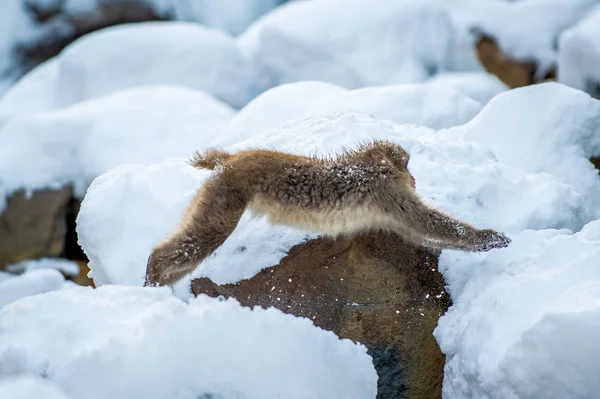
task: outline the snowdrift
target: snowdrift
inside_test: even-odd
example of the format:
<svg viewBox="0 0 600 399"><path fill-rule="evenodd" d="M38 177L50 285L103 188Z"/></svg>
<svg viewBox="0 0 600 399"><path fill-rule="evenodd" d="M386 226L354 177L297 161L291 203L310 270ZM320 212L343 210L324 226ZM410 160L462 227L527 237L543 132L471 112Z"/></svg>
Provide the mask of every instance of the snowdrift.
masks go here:
<svg viewBox="0 0 600 399"><path fill-rule="evenodd" d="M375 398L377 375L364 346L340 339L334 334L314 326L310 320L287 315L276 309L243 308L234 300L223 301L202 296L185 303L173 297L169 288L149 289L109 286L95 289L81 287L22 299L0 311L0 371L43 375L69 397L87 399L123 398L174 399L216 398L229 399L299 398L344 399L370 399Z"/></svg>

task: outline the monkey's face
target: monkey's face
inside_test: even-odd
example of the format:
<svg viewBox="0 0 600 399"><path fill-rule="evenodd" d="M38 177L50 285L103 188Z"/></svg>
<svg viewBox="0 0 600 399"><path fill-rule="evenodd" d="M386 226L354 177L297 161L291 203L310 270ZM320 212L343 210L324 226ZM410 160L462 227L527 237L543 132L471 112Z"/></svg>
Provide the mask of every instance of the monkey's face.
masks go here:
<svg viewBox="0 0 600 399"><path fill-rule="evenodd" d="M393 145L388 151L388 156L393 165L398 169L402 178L411 188L415 189L416 185L416 180L408 170L407 166L410 158L410 155L401 147L397 145Z"/></svg>

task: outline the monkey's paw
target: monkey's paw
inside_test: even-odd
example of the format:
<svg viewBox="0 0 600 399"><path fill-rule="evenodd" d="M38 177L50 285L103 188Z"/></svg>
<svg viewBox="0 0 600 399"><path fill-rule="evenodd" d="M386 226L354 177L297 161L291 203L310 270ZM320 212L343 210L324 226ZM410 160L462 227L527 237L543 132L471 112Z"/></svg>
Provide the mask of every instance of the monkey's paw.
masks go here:
<svg viewBox="0 0 600 399"><path fill-rule="evenodd" d="M483 242L476 245L475 250L479 252L486 252L494 249L507 247L511 242L512 240L503 233L497 232L491 229L486 229L481 231L482 233Z"/></svg>

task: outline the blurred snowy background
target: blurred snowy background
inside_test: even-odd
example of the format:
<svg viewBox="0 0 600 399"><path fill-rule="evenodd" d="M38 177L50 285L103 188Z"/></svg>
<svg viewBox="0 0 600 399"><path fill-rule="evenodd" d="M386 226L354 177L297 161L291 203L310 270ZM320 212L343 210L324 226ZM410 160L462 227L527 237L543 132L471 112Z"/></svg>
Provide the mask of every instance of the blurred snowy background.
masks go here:
<svg viewBox="0 0 600 399"><path fill-rule="evenodd" d="M0 0L0 399L146 399L397 398L600 399L600 148L600 0ZM475 225L505 231L514 241L508 248L478 255L444 250L439 257L394 241L369 237L339 244L245 215L233 235L172 292L167 288L141 288L150 249L174 229L192 196L210 174L185 164L192 152L215 146L230 150L261 147L308 155L329 155L375 137L397 142L409 150L418 192L425 201Z"/></svg>

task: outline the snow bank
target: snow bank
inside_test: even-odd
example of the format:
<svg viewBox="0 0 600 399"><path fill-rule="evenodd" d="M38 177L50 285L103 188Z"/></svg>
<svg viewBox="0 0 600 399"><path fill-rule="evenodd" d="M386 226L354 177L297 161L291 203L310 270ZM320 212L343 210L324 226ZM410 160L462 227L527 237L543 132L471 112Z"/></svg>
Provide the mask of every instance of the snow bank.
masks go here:
<svg viewBox="0 0 600 399"><path fill-rule="evenodd" d="M168 288L149 289L110 286L94 289L82 287L23 299L0 312L0 370L43 375L72 398L103 399L107 398L190 399L209 397L228 399L238 398L257 399L277 398L370 399L375 398L377 375L365 348L314 326L310 320L287 315L273 308L267 309L242 307L234 300L223 301L202 296L186 303L174 298Z"/></svg>
<svg viewBox="0 0 600 399"><path fill-rule="evenodd" d="M435 75L426 82L435 87L441 87L454 89L467 96L483 104L485 104L495 96L500 93L508 90L508 87L494 75L486 72L446 72Z"/></svg>
<svg viewBox="0 0 600 399"><path fill-rule="evenodd" d="M243 57L235 40L226 33L186 22L146 22L114 26L85 35L67 46L59 56L41 65L23 77L19 83L6 93L0 104L0 117L18 113L26 113L63 107L128 88L149 85L175 85L208 92L219 99L235 107L241 107L257 94L251 87L253 68Z"/></svg>
<svg viewBox="0 0 600 399"><path fill-rule="evenodd" d="M582 222L577 218L583 211L582 199L568 186L545 174L528 174L494 161L492 153L483 151L475 145L425 128L406 125L402 126L367 115L352 113L336 113L295 120L274 129L266 131L228 148L232 150L247 148L270 148L303 155L333 155L344 147L351 148L359 143L376 138L391 140L400 143L412 154L409 167L417 182L417 191L428 202L480 227L490 227L509 232L519 232L527 228L566 227L573 228ZM176 227L187 205L209 172L196 170L181 160L170 160L154 166L121 166L96 179L90 187L84 200L77 220L80 243L91 261L90 266L96 284L112 283L138 285L143 284L146 262L152 248ZM246 213L235 232L215 254L203 262L192 275L209 277L218 284L235 282L251 277L264 267L276 265L292 246L300 243L308 237L305 232L278 226L271 226L262 219L250 219ZM190 276L180 284L187 292Z"/></svg>
<svg viewBox="0 0 600 399"><path fill-rule="evenodd" d="M13 277L0 281L0 309L9 304L21 298L42 293L59 290L70 286L65 280L63 276L58 270L49 268L42 268L44 269L33 270L21 275Z"/></svg>
<svg viewBox="0 0 600 399"><path fill-rule="evenodd" d="M462 139L484 144L493 151L498 161L526 172L547 173L573 189L584 199L586 214L582 216L582 223L600 218L600 177L588 158L600 155L600 102L592 98L587 94L556 83L545 83L537 85L516 89L498 95L468 124L452 129L461 134ZM583 225L572 227L578 231Z"/></svg>
<svg viewBox="0 0 600 399"><path fill-rule="evenodd" d="M536 62L538 66L537 73L541 79L555 64L557 53L556 42L561 32L576 24L586 13L589 9L597 4L597 0L546 0L508 1L457 0L452 2L442 1L437 2L442 6L446 8L456 26L457 50L454 55L454 62L465 63L461 58L474 58L473 37L469 32L472 28L478 28L491 35L497 40L501 49L507 54L518 60L527 61L532 60Z"/></svg>
<svg viewBox="0 0 600 399"><path fill-rule="evenodd" d="M558 81L574 88L582 90L592 94L597 97L599 95L600 73L597 68L600 63L600 7L597 7L590 12L586 18L570 29L566 31L560 36L558 60Z"/></svg>
<svg viewBox="0 0 600 399"><path fill-rule="evenodd" d="M441 269L450 289L454 304L440 320L435 335L447 358L444 383L444 396L448 398L478 397L495 398L560 398L581 399L595 397L600 390L600 381L597 377L597 371L600 367L600 346L597 341L600 325L600 220L587 224L579 233L573 234L566 230L526 231L512 237L514 242L505 250L476 255L444 252L440 260Z"/></svg>
<svg viewBox="0 0 600 399"><path fill-rule="evenodd" d="M330 0L326 1L297 1L288 3L270 12L250 26L246 32L240 36L240 43L245 51L258 65L262 75L268 79L262 84L266 87L303 80L319 80L337 84L350 89L369 86L423 81L429 76L446 66L452 44L453 26L447 13L440 7L429 2L397 1Z"/></svg>
<svg viewBox="0 0 600 399"><path fill-rule="evenodd" d="M7 377L0 379L0 393L4 399L69 399L53 384L47 380L42 378L30 376L20 376L15 378Z"/></svg>
<svg viewBox="0 0 600 399"><path fill-rule="evenodd" d="M314 81L305 81L277 86L261 94L236 114L228 126L227 132L220 141L221 145L233 144L268 129L277 127L285 122L293 119L326 113L341 112L355 112L371 114L382 119L388 119L400 124L406 123L438 129L460 125L472 119L481 109L481 104L453 88L430 84L412 84L364 88L350 91L329 83Z"/></svg>
<svg viewBox="0 0 600 399"><path fill-rule="evenodd" d="M19 189L54 188L73 183L76 196L83 197L87 187L96 176L120 164L130 162L156 163L169 156L188 156L193 149L209 144L225 127L233 115L233 111L227 106L202 92L180 87L166 86L146 86L122 91L59 110L31 114L12 118L0 128L0 175L2 179L0 195L5 196Z"/></svg>

